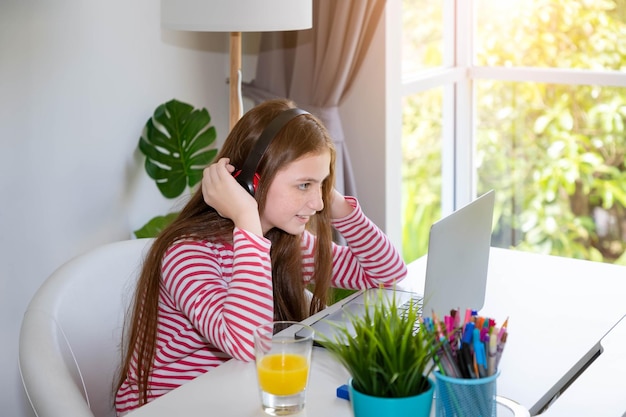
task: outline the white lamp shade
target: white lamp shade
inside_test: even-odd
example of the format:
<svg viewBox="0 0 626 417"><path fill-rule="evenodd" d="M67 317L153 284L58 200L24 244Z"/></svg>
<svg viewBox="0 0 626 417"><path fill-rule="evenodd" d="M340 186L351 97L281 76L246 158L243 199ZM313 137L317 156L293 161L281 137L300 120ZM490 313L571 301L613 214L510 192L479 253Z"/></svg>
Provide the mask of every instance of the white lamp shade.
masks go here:
<svg viewBox="0 0 626 417"><path fill-rule="evenodd" d="M253 32L295 30L312 28L312 0L161 0L161 18L162 26L169 29L191 31L222 32Z"/></svg>

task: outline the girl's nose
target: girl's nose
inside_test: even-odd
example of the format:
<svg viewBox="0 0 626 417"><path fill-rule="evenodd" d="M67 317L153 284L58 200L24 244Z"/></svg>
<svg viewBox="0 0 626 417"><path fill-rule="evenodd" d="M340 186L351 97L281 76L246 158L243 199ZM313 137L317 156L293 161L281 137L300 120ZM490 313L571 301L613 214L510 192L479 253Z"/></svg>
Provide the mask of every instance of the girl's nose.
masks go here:
<svg viewBox="0 0 626 417"><path fill-rule="evenodd" d="M315 188L315 191L313 191L310 200L309 198L308 206L312 209L319 212L320 211L324 208L324 205L322 195L322 189L320 186L319 188Z"/></svg>

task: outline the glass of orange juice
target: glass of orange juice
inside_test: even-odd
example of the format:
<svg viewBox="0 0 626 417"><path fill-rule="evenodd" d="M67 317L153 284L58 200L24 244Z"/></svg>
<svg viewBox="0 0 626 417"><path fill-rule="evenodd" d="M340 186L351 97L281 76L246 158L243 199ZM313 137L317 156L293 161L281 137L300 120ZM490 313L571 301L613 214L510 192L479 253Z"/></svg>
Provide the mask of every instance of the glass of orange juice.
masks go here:
<svg viewBox="0 0 626 417"><path fill-rule="evenodd" d="M278 416L294 414L303 410L305 403L306 386L308 382L314 331L311 327L298 322L284 321L265 323L254 330L257 374L262 407L265 412L271 415Z"/></svg>

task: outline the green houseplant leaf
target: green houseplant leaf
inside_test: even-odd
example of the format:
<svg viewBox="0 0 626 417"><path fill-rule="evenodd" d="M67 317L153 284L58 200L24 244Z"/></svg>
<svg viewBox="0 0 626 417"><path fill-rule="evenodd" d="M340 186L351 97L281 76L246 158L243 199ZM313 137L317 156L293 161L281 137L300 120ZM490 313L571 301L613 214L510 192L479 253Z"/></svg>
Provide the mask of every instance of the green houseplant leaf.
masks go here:
<svg viewBox="0 0 626 417"><path fill-rule="evenodd" d="M156 107L152 117L146 123L139 141L138 148L146 156L145 165L146 172L155 182L162 195L170 199L178 197L187 189L192 188L201 181L203 170L215 157L218 150L212 147L216 139L216 129L210 125L211 119L207 109L195 109L189 104L173 99ZM164 216L158 216L152 219L145 225L134 232L137 238L148 237L155 237L169 224L175 219L178 213L170 213Z"/></svg>
<svg viewBox="0 0 626 417"><path fill-rule="evenodd" d="M134 231L136 238L142 238L155 237L169 224L178 216L178 212L173 212L175 213L170 213L164 216L157 216L153 218L147 223L139 229Z"/></svg>
<svg viewBox="0 0 626 417"><path fill-rule="evenodd" d="M418 319L417 307L412 305L405 313L401 312L396 304L396 296L390 300L384 299L381 295L376 301L366 300L366 313L361 316L352 315L348 312L353 332L346 325L334 324L340 331L338 336L331 340L323 335L320 343L344 366L352 378L354 388L364 394L377 397L397 398L418 395L428 390L430 386L428 378L434 367L434 353L438 347L439 343L432 334L422 329Z"/></svg>
<svg viewBox="0 0 626 417"><path fill-rule="evenodd" d="M149 176L155 180L156 184L163 196L167 198L175 198L181 195L187 187L192 187L202 179L202 170L213 160L218 150L209 148L214 142L216 138L216 132L214 126L209 126L211 119L207 109L195 109L190 105L174 99L157 107L153 115L146 123L144 132L139 141L139 149L146 156L145 169Z"/></svg>

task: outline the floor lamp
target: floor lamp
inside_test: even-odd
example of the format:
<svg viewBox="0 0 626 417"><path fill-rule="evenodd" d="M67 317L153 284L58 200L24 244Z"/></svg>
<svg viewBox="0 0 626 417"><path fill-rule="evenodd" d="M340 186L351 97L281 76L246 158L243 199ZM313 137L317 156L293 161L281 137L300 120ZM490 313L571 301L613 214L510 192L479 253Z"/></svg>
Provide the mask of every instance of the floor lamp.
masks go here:
<svg viewBox="0 0 626 417"><path fill-rule="evenodd" d="M230 130L242 115L241 78L241 32L281 31L307 29L312 27L312 0L161 0L161 23L164 28L187 31L220 32L230 32L230 68L229 81L230 99L229 109Z"/></svg>

